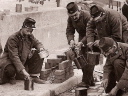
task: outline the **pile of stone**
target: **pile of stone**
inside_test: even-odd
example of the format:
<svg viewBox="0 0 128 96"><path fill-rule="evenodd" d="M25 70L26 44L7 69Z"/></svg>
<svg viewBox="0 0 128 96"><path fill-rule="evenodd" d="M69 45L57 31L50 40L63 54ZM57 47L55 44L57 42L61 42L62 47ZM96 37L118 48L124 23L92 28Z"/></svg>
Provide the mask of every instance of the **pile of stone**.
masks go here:
<svg viewBox="0 0 128 96"><path fill-rule="evenodd" d="M42 69L40 78L44 80L49 80L53 82L51 83L61 83L68 79L74 75L72 63L72 61L66 59L68 58L64 55L58 55L57 58L51 59L47 59L47 62L45 63L45 67L46 68Z"/></svg>

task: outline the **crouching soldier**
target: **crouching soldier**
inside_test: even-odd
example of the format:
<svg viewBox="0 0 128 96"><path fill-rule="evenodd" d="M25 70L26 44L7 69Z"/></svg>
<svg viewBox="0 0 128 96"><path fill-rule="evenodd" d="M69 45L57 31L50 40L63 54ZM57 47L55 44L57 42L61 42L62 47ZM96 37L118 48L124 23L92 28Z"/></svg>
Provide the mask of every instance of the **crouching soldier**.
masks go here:
<svg viewBox="0 0 128 96"><path fill-rule="evenodd" d="M0 82L1 84L9 82L9 83L14 84L16 83L15 79L30 79L30 77L34 79L32 80L37 83L42 84L47 83L39 78L41 69L42 67L43 61L44 59L42 58L41 60L38 54L40 52L45 50L42 44L34 37L32 33L35 26L36 21L34 19L30 18L26 18L23 23L23 25L21 29L17 32L10 36L7 41L4 50L4 52L0 60L0 69L1 67L0 75L1 73ZM35 51L31 51L32 47L33 48L37 49Z"/></svg>
<svg viewBox="0 0 128 96"><path fill-rule="evenodd" d="M101 49L103 53L107 58L106 63L104 67L103 74L103 80L102 84L105 89L105 91L107 94L108 92L110 96L124 96L121 94L125 94L127 93L124 93L128 91L128 44L114 41L112 38L106 37L102 37L104 38L101 38L99 42L99 46Z"/></svg>

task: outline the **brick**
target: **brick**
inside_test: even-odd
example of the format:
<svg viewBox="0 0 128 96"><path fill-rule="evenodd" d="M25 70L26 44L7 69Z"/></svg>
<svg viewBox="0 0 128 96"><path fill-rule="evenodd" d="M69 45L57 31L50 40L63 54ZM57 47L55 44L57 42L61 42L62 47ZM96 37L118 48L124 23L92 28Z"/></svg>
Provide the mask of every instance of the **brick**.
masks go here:
<svg viewBox="0 0 128 96"><path fill-rule="evenodd" d="M48 78L49 74L50 76L51 70L49 69L43 69L40 74L40 78L44 80L44 79Z"/></svg>
<svg viewBox="0 0 128 96"><path fill-rule="evenodd" d="M61 58L63 62L64 61L67 60L67 56L65 55L57 55L57 58Z"/></svg>
<svg viewBox="0 0 128 96"><path fill-rule="evenodd" d="M66 80L70 78L70 73L68 72L67 71L65 75L66 79Z"/></svg>
<svg viewBox="0 0 128 96"><path fill-rule="evenodd" d="M56 63L54 64L58 63L57 64L62 62L62 59L60 58L56 58L52 59L47 59L47 63L54 63L52 64Z"/></svg>
<svg viewBox="0 0 128 96"><path fill-rule="evenodd" d="M65 74L61 74L63 75L55 75L55 79L65 79Z"/></svg>
<svg viewBox="0 0 128 96"><path fill-rule="evenodd" d="M65 81L65 79L54 79L53 83L61 83Z"/></svg>
<svg viewBox="0 0 128 96"><path fill-rule="evenodd" d="M63 70L70 66L72 66L72 62L69 60L64 60L66 61L61 61L63 62L59 63L59 70Z"/></svg>
<svg viewBox="0 0 128 96"><path fill-rule="evenodd" d="M54 59L47 59L47 61L49 68L51 68L59 65L60 62L61 64L62 60L61 58L56 58Z"/></svg>
<svg viewBox="0 0 128 96"><path fill-rule="evenodd" d="M86 96L99 96L101 94L96 92L94 93L88 93L88 95Z"/></svg>
<svg viewBox="0 0 128 96"><path fill-rule="evenodd" d="M74 72L72 72L71 74L70 72L70 77L74 76Z"/></svg>
<svg viewBox="0 0 128 96"><path fill-rule="evenodd" d="M55 70L54 74L56 75L60 75L65 74L65 71L63 70Z"/></svg>
<svg viewBox="0 0 128 96"><path fill-rule="evenodd" d="M70 66L69 71L70 73L74 72L73 66Z"/></svg>
<svg viewBox="0 0 128 96"><path fill-rule="evenodd" d="M46 61L45 65L45 69L50 69L52 67L51 64L52 63L47 63Z"/></svg>

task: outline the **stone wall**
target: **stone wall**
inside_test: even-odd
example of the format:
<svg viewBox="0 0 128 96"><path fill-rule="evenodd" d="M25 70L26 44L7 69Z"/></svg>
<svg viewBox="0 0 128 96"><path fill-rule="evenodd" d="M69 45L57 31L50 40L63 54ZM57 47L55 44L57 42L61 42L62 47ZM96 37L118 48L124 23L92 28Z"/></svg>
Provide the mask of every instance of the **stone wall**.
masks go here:
<svg viewBox="0 0 128 96"><path fill-rule="evenodd" d="M61 8L57 8L46 10L44 10L40 12L32 12L22 14L24 13L19 13L12 15L8 15L4 16L3 20L0 20L0 35L2 46L3 48L5 44L8 37L15 32L17 32L22 26L22 24L24 20L26 17L30 17L35 19L37 23L36 24L36 30L34 30L33 34L34 34L36 38L37 38L43 43L46 48L50 50L53 49L57 48L61 46L67 45L67 40L65 34L65 32L67 24L67 13L65 8L63 8L59 7Z"/></svg>

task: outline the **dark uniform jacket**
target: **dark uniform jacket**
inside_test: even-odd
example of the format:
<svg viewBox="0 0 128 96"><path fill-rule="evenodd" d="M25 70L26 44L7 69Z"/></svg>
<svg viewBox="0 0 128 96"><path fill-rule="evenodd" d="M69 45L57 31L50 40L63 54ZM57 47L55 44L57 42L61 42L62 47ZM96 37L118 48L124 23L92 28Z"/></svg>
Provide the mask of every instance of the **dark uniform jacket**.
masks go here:
<svg viewBox="0 0 128 96"><path fill-rule="evenodd" d="M43 45L32 35L28 37L24 37L21 33L22 30L19 31L9 37L5 46L4 52L3 55L0 60L1 61L0 66L0 67L5 64L14 64L14 67L15 65L17 71L20 72L24 67L24 65L26 61L29 56L29 54L31 50L31 48L37 48L35 49L39 50L39 48L43 48Z"/></svg>
<svg viewBox="0 0 128 96"><path fill-rule="evenodd" d="M87 37L87 43L91 42L95 42L94 41L101 38L102 37L110 37L117 41L123 42L127 42L128 34L127 36L128 32L128 23L124 15L121 14L114 10L110 9L105 9L105 15L102 15L104 16L100 19L102 20L96 21L95 21L92 19L91 18L87 25L86 35Z"/></svg>
<svg viewBox="0 0 128 96"><path fill-rule="evenodd" d="M108 78L110 73L112 73L110 72L114 70L113 67L113 63L115 59L119 59L127 61L126 62L124 65L125 70L124 71L119 81L118 82L117 86L119 86L117 87L123 90L124 88L128 88L128 44L124 43L118 43L118 49L116 53L116 55L112 56L113 55L109 55L107 58L106 63L104 67L104 79Z"/></svg>
<svg viewBox="0 0 128 96"><path fill-rule="evenodd" d="M128 4L127 3L123 5L122 9L122 13L127 19L128 22Z"/></svg>
<svg viewBox="0 0 128 96"><path fill-rule="evenodd" d="M75 29L78 33L79 35L79 41L83 39L84 36L86 36L86 30L87 22L89 21L90 17L90 15L88 11L80 11L80 17L78 21L76 22L70 17L68 18L68 22L66 32L67 38L69 43L71 41L69 40L74 40ZM85 40L86 41L82 40L85 41L82 43L85 43L87 41Z"/></svg>

